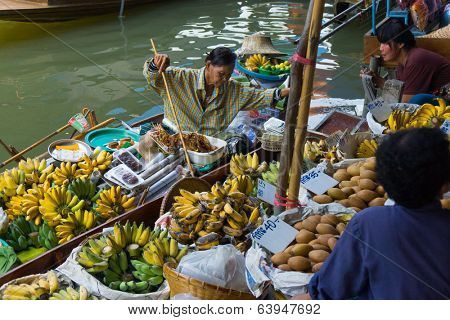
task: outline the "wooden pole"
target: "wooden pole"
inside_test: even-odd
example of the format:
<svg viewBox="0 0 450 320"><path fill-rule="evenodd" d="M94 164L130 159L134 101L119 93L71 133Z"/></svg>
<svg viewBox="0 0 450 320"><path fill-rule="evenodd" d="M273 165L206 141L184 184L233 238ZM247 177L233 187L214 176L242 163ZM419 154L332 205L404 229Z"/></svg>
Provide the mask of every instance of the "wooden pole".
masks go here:
<svg viewBox="0 0 450 320"><path fill-rule="evenodd" d="M58 129L52 133L44 137L25 149L0 164L0 168L5 166L16 159L21 157L24 154L33 149L37 146L54 136L70 127L71 126L70 124L66 124L66 125Z"/></svg>
<svg viewBox="0 0 450 320"><path fill-rule="evenodd" d="M291 173L289 185L288 208L295 208L298 200L298 196L300 185L300 177L302 172L303 152L307 129L309 114L311 97L313 89L313 84L315 69L315 64L305 66L304 81L302 85L302 89L296 128ZM309 40L306 59L315 60L317 55L321 26L321 22L323 15L325 0L314 0L314 7L312 15L311 26L309 32Z"/></svg>
<svg viewBox="0 0 450 320"><path fill-rule="evenodd" d="M192 166L190 160L182 133L182 129L179 123L178 119L172 100L168 85L165 74L166 73L162 72L163 81L164 83L169 102L170 110L171 108L172 115L175 121L179 132L180 140L181 140L185 156L191 175L194 177L194 171ZM154 53L157 54L157 51L156 46L153 40L154 39L151 39L151 43L153 48Z"/></svg>
<svg viewBox="0 0 450 320"><path fill-rule="evenodd" d="M299 102L302 90L303 74L304 65L293 60L291 67L290 82L291 80L290 91L285 118L285 128L282 145L280 159L280 168L277 183L277 194L282 197L286 197L286 191L288 187L289 171L293 154L294 136ZM310 27L314 1L310 1L307 15L303 31L300 39L297 45L296 52L298 55L303 57L306 55L309 31ZM275 213L280 213L286 208L280 206L276 208Z"/></svg>

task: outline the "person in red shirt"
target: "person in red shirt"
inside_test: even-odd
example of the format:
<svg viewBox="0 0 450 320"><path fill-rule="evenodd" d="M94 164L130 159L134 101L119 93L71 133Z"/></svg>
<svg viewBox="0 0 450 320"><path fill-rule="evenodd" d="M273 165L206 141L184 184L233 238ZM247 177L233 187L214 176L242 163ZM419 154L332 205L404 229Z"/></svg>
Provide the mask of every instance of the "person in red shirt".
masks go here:
<svg viewBox="0 0 450 320"><path fill-rule="evenodd" d="M380 47L381 55L384 61L396 62L398 66L396 70L398 80L404 82L404 86L402 102L416 103L420 104L431 101L435 98L434 94L450 83L450 60L433 52L417 47L414 36L407 26L401 20L393 19L388 21L377 29L376 35L380 43ZM377 75L372 75L376 86L382 88L384 84L384 79Z"/></svg>

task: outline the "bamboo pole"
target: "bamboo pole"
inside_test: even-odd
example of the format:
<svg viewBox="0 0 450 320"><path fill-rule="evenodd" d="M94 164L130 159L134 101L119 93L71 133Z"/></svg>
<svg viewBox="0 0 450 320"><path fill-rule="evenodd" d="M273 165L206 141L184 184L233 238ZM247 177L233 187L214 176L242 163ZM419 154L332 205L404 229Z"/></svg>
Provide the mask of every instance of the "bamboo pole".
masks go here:
<svg viewBox="0 0 450 320"><path fill-rule="evenodd" d="M191 163L190 160L182 133L182 129L180 125L172 100L168 85L165 74L165 72L162 72L163 81L164 83L169 102L170 110L171 108L172 115L175 121L179 132L180 140L181 140L185 156L191 175L194 177L194 171ZM154 54L157 54L157 51L156 46L153 40L154 39L151 39L151 43L153 48Z"/></svg>
<svg viewBox="0 0 450 320"><path fill-rule="evenodd" d="M289 188L289 198L288 208L292 208L296 207L300 185L300 177L302 172L303 152L307 129L310 106L315 69L315 64L305 66L304 80L302 88L299 111L295 135L295 139ZM306 59L315 60L317 55L320 33L325 1L323 0L314 0L314 5L309 33L309 40Z"/></svg>
<svg viewBox="0 0 450 320"><path fill-rule="evenodd" d="M71 126L71 124L67 124L52 133L44 137L25 149L0 164L0 168L5 166L16 159L20 157L24 154L33 149L47 140L65 130Z"/></svg>
<svg viewBox="0 0 450 320"><path fill-rule="evenodd" d="M302 89L304 65L293 60L291 67L290 82L291 80L290 91L285 118L285 128L282 145L280 159L280 168L277 183L277 194L282 197L286 197L286 191L288 186L289 172L293 153L294 137L296 121L298 113L298 107ZM296 52L299 55L303 57L306 55L309 31L310 27L314 1L310 1L307 15L303 31L300 39L297 45ZM282 206L276 207L275 213L281 213L284 209Z"/></svg>

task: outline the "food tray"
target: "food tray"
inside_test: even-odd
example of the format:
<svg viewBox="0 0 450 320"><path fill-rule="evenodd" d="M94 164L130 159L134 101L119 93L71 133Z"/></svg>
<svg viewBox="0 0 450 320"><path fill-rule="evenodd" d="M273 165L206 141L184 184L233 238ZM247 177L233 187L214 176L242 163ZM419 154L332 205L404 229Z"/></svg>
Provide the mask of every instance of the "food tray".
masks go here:
<svg viewBox="0 0 450 320"><path fill-rule="evenodd" d="M61 162L77 162L81 161L83 155L85 154L91 157L92 151L89 145L84 142L78 140L68 139L63 139L52 142L49 146L48 149L48 154L54 159ZM56 150L56 146L63 146L74 145L74 144L78 145L79 149L78 151L60 150Z"/></svg>
<svg viewBox="0 0 450 320"><path fill-rule="evenodd" d="M94 148L100 147L104 150L111 152L117 151L118 150L108 148L107 144L111 142L120 140L124 138L131 138L135 143L139 141L140 136L136 133L131 131L117 128L102 128L89 132L85 137L85 142Z"/></svg>
<svg viewBox="0 0 450 320"><path fill-rule="evenodd" d="M193 151L188 150L187 152L192 163L198 165L207 165L215 162L221 158L225 152L225 148L227 144L226 141L212 137L204 135L208 140L216 149L210 152L206 153L201 153Z"/></svg>
<svg viewBox="0 0 450 320"><path fill-rule="evenodd" d="M105 178L113 182L117 182L121 185L125 187L126 189L131 190L136 187L143 183L145 181L141 177L136 174L124 164L120 164L120 165L110 170L105 174Z"/></svg>

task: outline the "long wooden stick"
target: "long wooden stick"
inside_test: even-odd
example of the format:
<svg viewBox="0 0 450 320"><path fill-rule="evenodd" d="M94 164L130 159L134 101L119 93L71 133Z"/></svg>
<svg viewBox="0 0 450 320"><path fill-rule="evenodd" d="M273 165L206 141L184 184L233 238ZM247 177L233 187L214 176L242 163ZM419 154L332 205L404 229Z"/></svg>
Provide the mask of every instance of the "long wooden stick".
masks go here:
<svg viewBox="0 0 450 320"><path fill-rule="evenodd" d="M42 138L30 146L0 164L0 168L5 166L16 159L20 157L24 154L33 149L37 146L54 136L70 127L71 125L72 124L67 124L52 133Z"/></svg>
<svg viewBox="0 0 450 320"><path fill-rule="evenodd" d="M291 82L287 108L285 118L285 127L280 158L280 168L277 183L277 194L282 197L286 197L286 191L288 187L289 171L293 153L294 138L296 122L298 111L299 101L301 96L303 80L303 73L304 65L293 60L291 68L290 80ZM310 1L309 7L302 34L297 46L296 51L297 54L303 57L306 55L309 31L310 27L314 1ZM281 207L276 207L275 214L280 213L286 208L279 206Z"/></svg>
<svg viewBox="0 0 450 320"><path fill-rule="evenodd" d="M300 185L300 177L302 172L303 152L307 129L309 114L312 91L313 91L313 83L315 71L315 64L305 66L304 81L302 87L302 91L299 108L299 113L297 119L294 148L289 186L289 191L288 200L289 198L288 208L292 208L296 207ZM312 15L311 26L309 32L309 40L306 58L310 60L316 60L321 28L321 23L323 15L325 0L314 0L314 7Z"/></svg>
<svg viewBox="0 0 450 320"><path fill-rule="evenodd" d="M169 102L170 110L171 108L172 115L175 120L179 132L180 140L181 140L185 156L191 175L194 177L194 171L192 167L185 143L182 133L182 129L179 123L178 119L172 100L168 85L165 74L166 73L162 72L163 81L164 83ZM153 40L151 38L151 42L155 56L157 52L156 46Z"/></svg>

